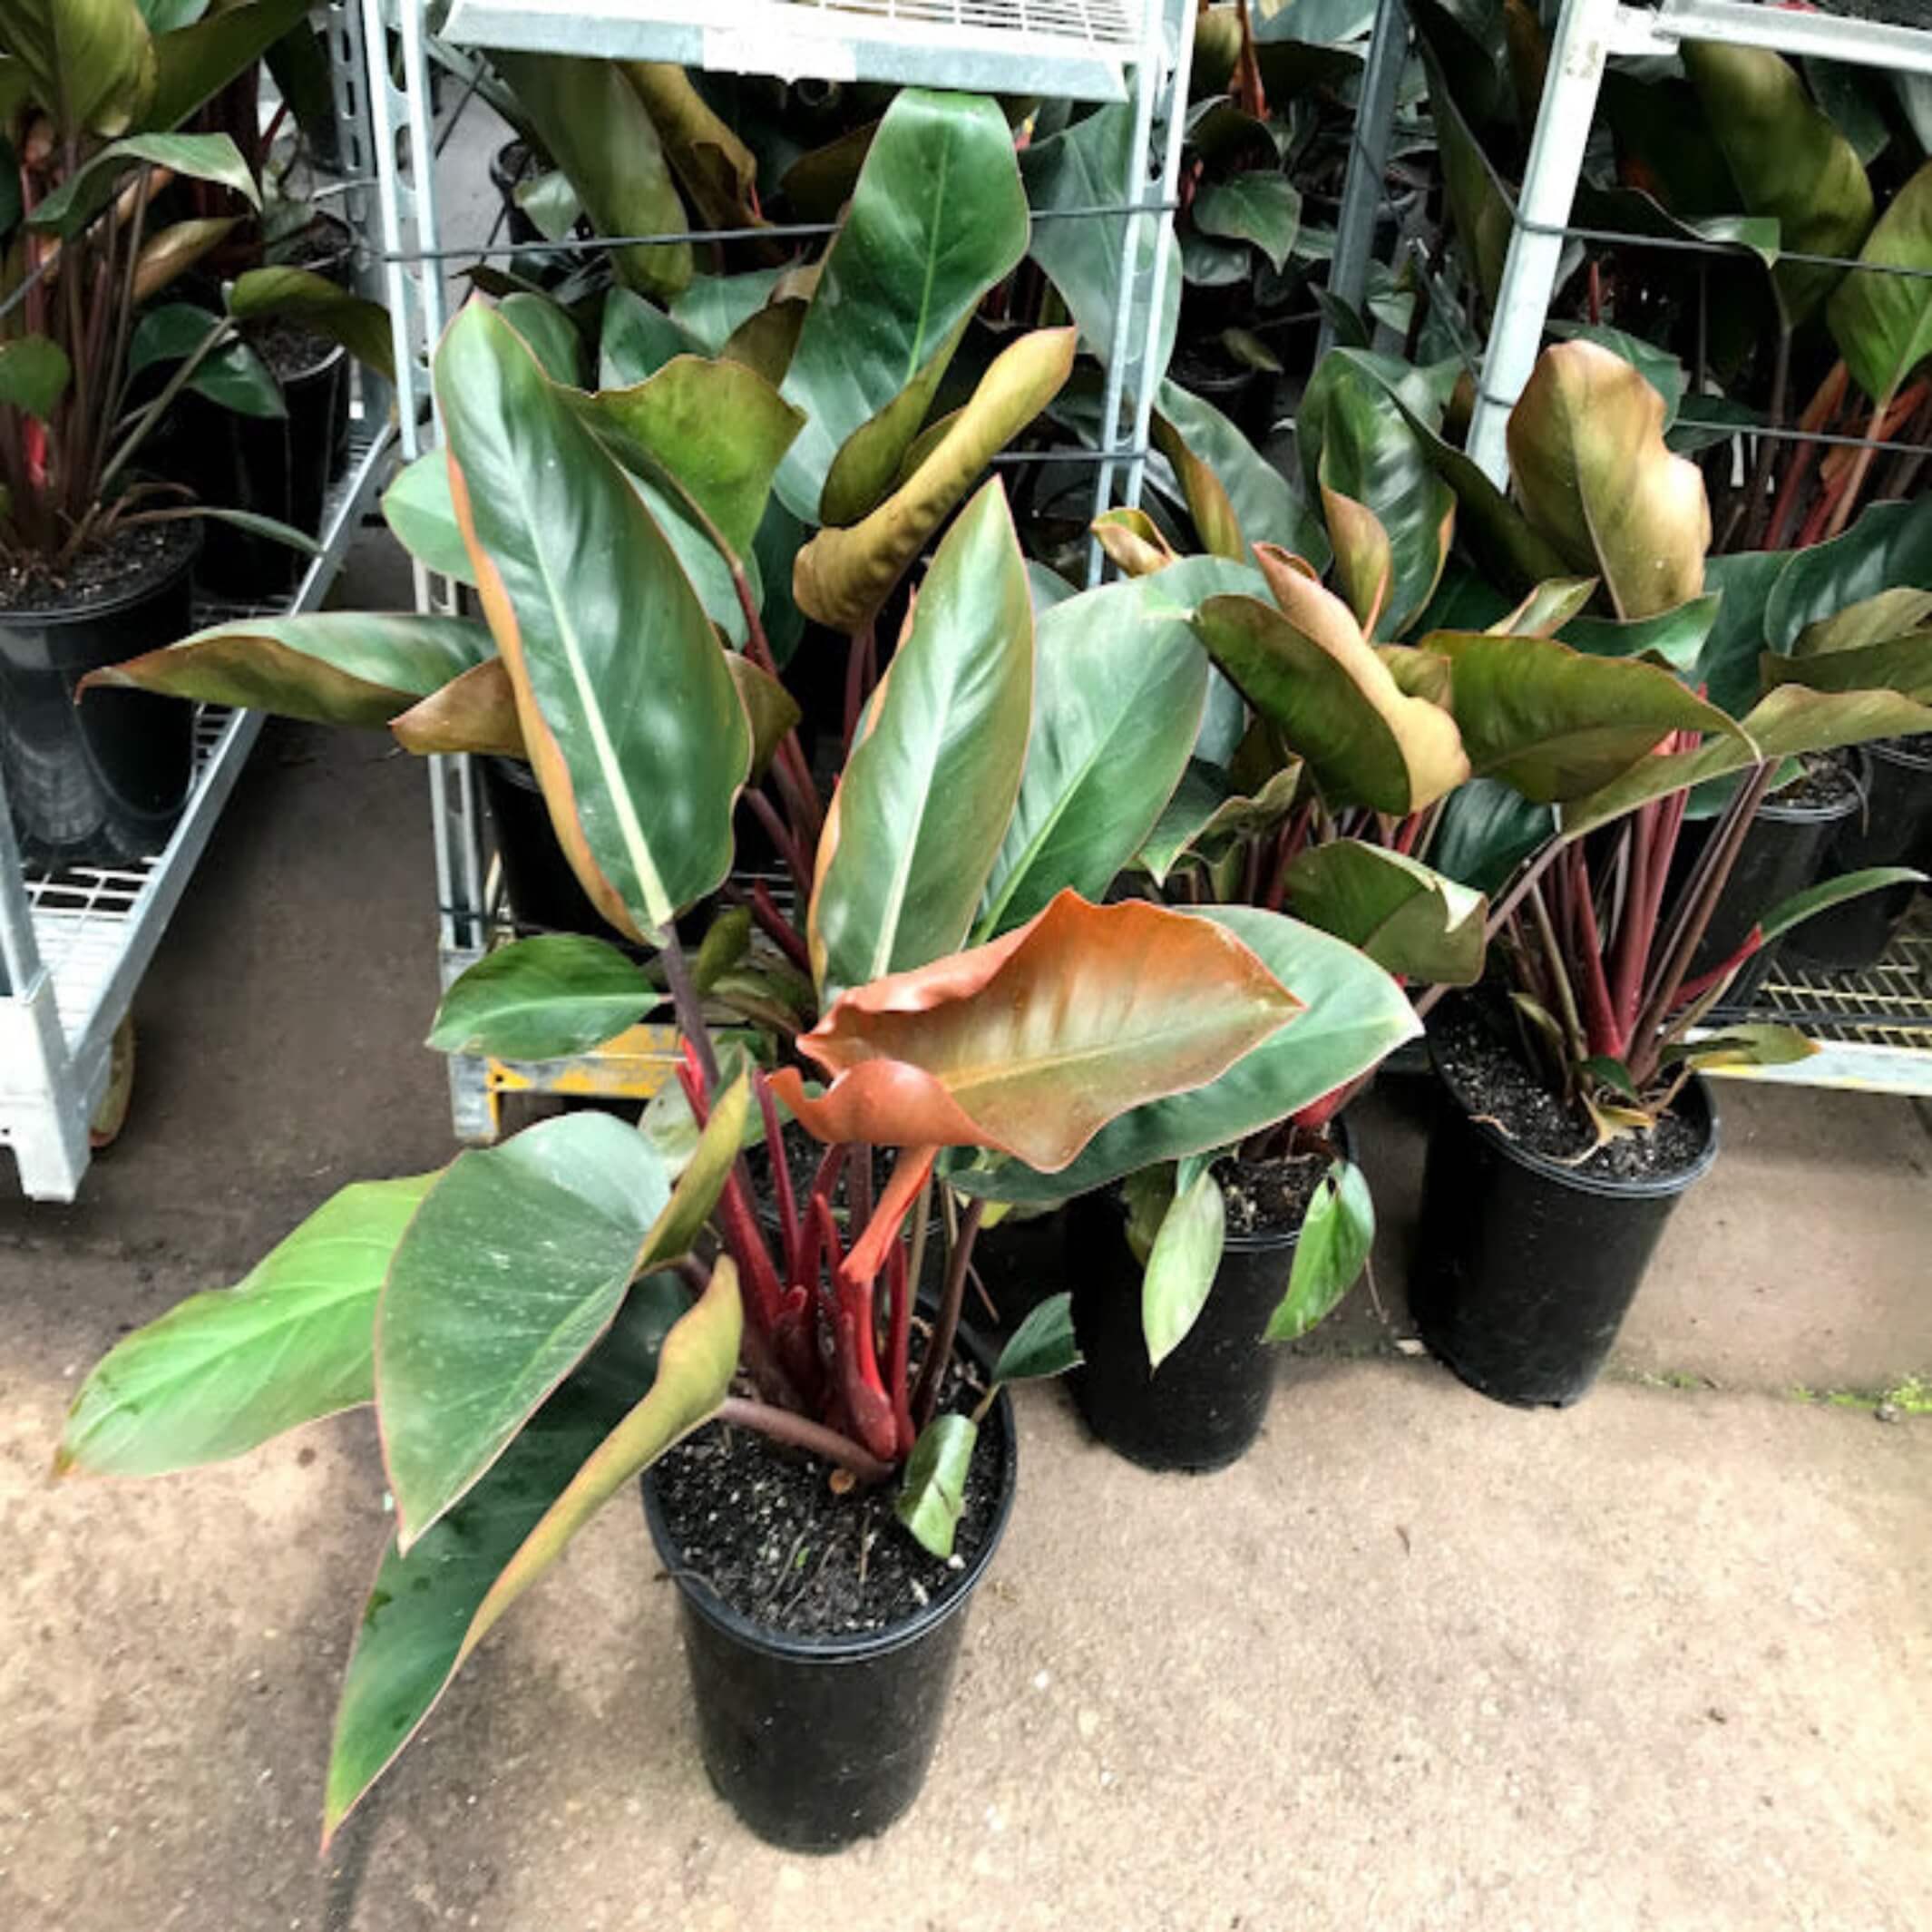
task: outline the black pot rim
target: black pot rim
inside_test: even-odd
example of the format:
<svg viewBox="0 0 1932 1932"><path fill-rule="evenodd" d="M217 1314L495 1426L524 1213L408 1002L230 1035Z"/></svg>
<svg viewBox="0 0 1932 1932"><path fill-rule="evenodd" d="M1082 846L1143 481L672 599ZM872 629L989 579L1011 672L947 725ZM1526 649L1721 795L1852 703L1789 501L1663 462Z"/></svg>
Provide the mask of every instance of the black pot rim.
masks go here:
<svg viewBox="0 0 1932 1932"><path fill-rule="evenodd" d="M1009 1389L1000 1387L993 1407L1004 1434L1003 1468L992 1518L985 1540L952 1590L903 1621L880 1631L834 1635L800 1636L772 1630L732 1608L702 1579L694 1576L683 1566L663 1517L653 1470L647 1471L641 1486L647 1523L655 1549L690 1609L735 1642L774 1656L822 1664L865 1663L916 1644L952 1616L963 1613L997 1552L1010 1520L1018 1485L1017 1432ZM961 1329L961 1341L990 1373L991 1358Z"/></svg>
<svg viewBox="0 0 1932 1932"><path fill-rule="evenodd" d="M168 590L196 565L202 544L202 527L198 519L181 519L190 539L173 565L161 574L132 589L120 590L110 598L49 611L25 606L0 611L0 629L11 625L46 629L92 623L102 618L115 616Z"/></svg>
<svg viewBox="0 0 1932 1932"><path fill-rule="evenodd" d="M1932 752L1917 752L1908 749L1900 740L1880 740L1871 742L1862 747L1869 756L1878 761L1917 772L1932 771Z"/></svg>
<svg viewBox="0 0 1932 1932"><path fill-rule="evenodd" d="M1589 1176L1515 1141L1487 1120L1478 1117L1439 1056L1433 1034L1429 1039L1431 1071L1450 1101L1460 1110L1469 1127L1512 1163L1573 1191L1600 1197L1639 1199L1666 1198L1687 1191L1711 1169L1720 1150L1719 1114L1707 1080L1701 1073L1693 1074L1683 1088L1679 1107L1688 1098L1703 1114L1704 1145L1696 1158L1686 1167L1668 1176L1639 1177Z"/></svg>
<svg viewBox="0 0 1932 1932"><path fill-rule="evenodd" d="M330 344L327 353L315 362L305 366L286 376L278 376L271 370L278 387L285 393L293 385L308 384L331 372L346 358L347 351L344 344Z"/></svg>

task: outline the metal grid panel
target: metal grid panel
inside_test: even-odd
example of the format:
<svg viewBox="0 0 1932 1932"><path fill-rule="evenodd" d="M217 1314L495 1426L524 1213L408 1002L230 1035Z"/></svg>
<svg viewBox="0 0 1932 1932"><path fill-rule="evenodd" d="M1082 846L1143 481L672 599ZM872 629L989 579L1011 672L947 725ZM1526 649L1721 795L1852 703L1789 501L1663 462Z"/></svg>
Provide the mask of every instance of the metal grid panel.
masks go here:
<svg viewBox="0 0 1932 1932"><path fill-rule="evenodd" d="M1142 0L730 0L698 17L687 0L626 0L590 9L577 0L454 0L442 36L460 44L670 61L711 71L773 74L784 79L917 81L969 90L1016 90L1075 98L1123 99L1125 66L1137 54L1147 27Z"/></svg>

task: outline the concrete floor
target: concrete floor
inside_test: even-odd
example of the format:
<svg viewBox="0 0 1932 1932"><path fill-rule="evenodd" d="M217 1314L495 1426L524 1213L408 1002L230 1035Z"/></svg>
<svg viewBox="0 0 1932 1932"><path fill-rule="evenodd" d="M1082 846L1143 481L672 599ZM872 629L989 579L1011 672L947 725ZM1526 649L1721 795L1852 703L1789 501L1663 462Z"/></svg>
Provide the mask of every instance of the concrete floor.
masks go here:
<svg viewBox="0 0 1932 1932"><path fill-rule="evenodd" d="M1932 1422L1797 1399L1795 1389L1878 1393L1932 1372L1932 1139L1905 1103L1727 1087L1724 1158L1671 1229L1605 1386L1565 1416L1504 1410L1393 1348L1422 1126L1414 1093L1385 1082L1360 1128L1383 1212L1376 1281L1288 1363L1264 1442L1236 1469L1203 1480L1147 1478L1086 1442L1053 1390L1025 1391L1021 1492L1007 1543L973 1615L950 1725L922 1805L886 1839L825 1862L757 1846L709 1793L698 1763L670 1605L635 1511L611 1508L483 1652L421 1738L322 1862L314 1852L335 1685L386 1523L368 1417L338 1418L220 1469L146 1485L49 1485L47 1462L77 1376L120 1335L197 1289L231 1281L322 1197L354 1178L428 1168L451 1153L441 1062L419 1047L436 991L424 776L378 738L270 727L139 1000L140 1074L132 1121L72 1209L22 1203L0 1173L0 1932L405 1932L851 1927L856 1932L1143 1932L1300 1927L1897 1928L1932 1924ZM406 602L402 588L369 548L356 595Z"/></svg>

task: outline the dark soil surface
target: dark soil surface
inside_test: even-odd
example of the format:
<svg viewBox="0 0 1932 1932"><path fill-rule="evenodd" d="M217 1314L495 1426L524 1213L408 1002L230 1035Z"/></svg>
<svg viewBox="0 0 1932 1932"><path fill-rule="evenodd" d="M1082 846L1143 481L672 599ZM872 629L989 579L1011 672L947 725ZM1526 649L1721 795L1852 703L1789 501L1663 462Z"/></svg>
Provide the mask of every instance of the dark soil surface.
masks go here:
<svg viewBox="0 0 1932 1932"><path fill-rule="evenodd" d="M1856 762L1849 751L1803 754L1801 775L1770 795L1778 805L1810 809L1830 809L1859 796Z"/></svg>
<svg viewBox="0 0 1932 1932"><path fill-rule="evenodd" d="M1242 1163L1227 1157L1215 1163L1213 1172L1224 1193L1227 1233L1237 1235L1291 1234L1299 1227L1330 1163L1326 1155L1309 1151L1258 1162Z"/></svg>
<svg viewBox="0 0 1932 1932"><path fill-rule="evenodd" d="M288 321L276 321L248 330L249 343L282 384L316 370L335 354L337 346L327 336Z"/></svg>
<svg viewBox="0 0 1932 1932"><path fill-rule="evenodd" d="M44 559L0 560L0 613L64 613L125 598L164 579L195 547L198 533L191 520L118 530L106 544L83 552L56 575Z"/></svg>
<svg viewBox="0 0 1932 1932"><path fill-rule="evenodd" d="M689 1571L703 1577L728 1605L766 1629L796 1636L832 1636L883 1631L956 1592L990 1531L998 1509L999 1425L991 1416L982 1429L969 1471L965 1503L950 1562L932 1557L899 1523L893 1510L897 1481L839 1495L831 1488L828 1466L742 1429L708 1428L672 1451L657 1469L657 1484L666 1525ZM979 1381L967 1385L958 1366L950 1379L946 1408L969 1407Z"/></svg>
<svg viewBox="0 0 1932 1932"><path fill-rule="evenodd" d="M1665 1115L1653 1131L1623 1135L1579 1159L1594 1140L1594 1131L1579 1109L1569 1108L1540 1082L1515 1049L1495 1032L1476 1010L1464 1005L1446 1012L1430 1029L1435 1058L1455 1089L1449 1104L1459 1097L1473 1117L1488 1121L1524 1148L1569 1166L1581 1176L1629 1179L1665 1177L1692 1166L1703 1150L1704 1139L1697 1126L1673 1113Z"/></svg>

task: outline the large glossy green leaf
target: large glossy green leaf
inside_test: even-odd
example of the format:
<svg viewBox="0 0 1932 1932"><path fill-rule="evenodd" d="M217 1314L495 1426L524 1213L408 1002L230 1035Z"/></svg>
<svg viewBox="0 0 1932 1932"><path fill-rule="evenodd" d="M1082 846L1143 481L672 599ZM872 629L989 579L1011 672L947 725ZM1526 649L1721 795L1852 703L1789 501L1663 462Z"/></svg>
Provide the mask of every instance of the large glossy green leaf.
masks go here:
<svg viewBox="0 0 1932 1932"><path fill-rule="evenodd" d="M1437 132L1445 193L1452 223L1472 279L1487 306L1495 302L1513 229L1510 207L1484 153L1482 145L1432 57L1425 54L1431 117Z"/></svg>
<svg viewBox="0 0 1932 1932"><path fill-rule="evenodd" d="M1071 1316L1071 1292L1062 1290L1039 1303L1023 1319L1001 1351L994 1369L995 1382L1052 1378L1079 1365L1082 1360Z"/></svg>
<svg viewBox="0 0 1932 1932"><path fill-rule="evenodd" d="M707 227L746 228L760 225L756 189L757 165L751 150L710 106L682 66L670 63L631 60L621 63L623 73L649 113L671 165Z"/></svg>
<svg viewBox="0 0 1932 1932"><path fill-rule="evenodd" d="M935 1416L920 1435L906 1463L902 1487L893 1507L898 1519L928 1552L942 1560L952 1556L958 1522L963 1511L971 1463L978 1440L978 1426L968 1414L946 1412Z"/></svg>
<svg viewBox="0 0 1932 1932"><path fill-rule="evenodd" d="M1288 868L1286 902L1294 916L1356 946L1391 974L1425 983L1473 984L1482 976L1486 905L1483 896L1402 854L1352 839L1340 839L1307 847Z"/></svg>
<svg viewBox="0 0 1932 1932"><path fill-rule="evenodd" d="M718 1098L698 1149L675 1186L658 1155L636 1130L607 1115L582 1112L542 1122L498 1147L461 1154L423 1201L390 1265L376 1322L376 1400L403 1554L489 1469L526 1420L581 1361L611 1322L632 1280L687 1253L715 1202L740 1145L750 1086L744 1080Z"/></svg>
<svg viewBox="0 0 1932 1932"><path fill-rule="evenodd" d="M415 1733L468 1653L466 1641L492 1589L578 1472L643 1391L651 1388L664 1341L686 1312L689 1298L674 1274L650 1276L633 1290L610 1332L575 1377L539 1410L479 1484L403 1556L393 1541L385 1551L358 1625L337 1714L326 1788L324 1842Z"/></svg>
<svg viewBox="0 0 1932 1932"><path fill-rule="evenodd" d="M1703 475L1694 463L1670 452L1663 440L1664 400L1632 365L1595 343L1576 339L1546 349L1509 417L1507 437L1516 487L1529 522L1556 547L1570 568L1600 577L1617 617L1628 620L1656 615L1700 594L1712 526Z"/></svg>
<svg viewBox="0 0 1932 1932"><path fill-rule="evenodd" d="M372 1334L378 1295L389 1262L415 1211L438 1176L353 1184L335 1195L278 1245L233 1289L197 1294L118 1343L87 1377L70 1409L55 1462L57 1472L148 1476L239 1456L287 1429L373 1399Z"/></svg>
<svg viewBox="0 0 1932 1932"><path fill-rule="evenodd" d="M474 573L455 513L449 486L447 454L439 445L401 467L381 498L382 512L393 533L413 557L434 572L474 588Z"/></svg>
<svg viewBox="0 0 1932 1932"><path fill-rule="evenodd" d="M112 136L122 133L145 106L153 87L153 54L150 31L135 0L6 0L0 7L0 45L23 72L30 100L52 116L57 139L76 139L86 133Z"/></svg>
<svg viewBox="0 0 1932 1932"><path fill-rule="evenodd" d="M1251 544L1273 542L1325 567L1330 546L1319 522L1295 495L1286 478L1260 454L1238 428L1217 409L1169 380L1160 386L1153 433L1156 444L1171 462L1203 549L1226 559L1246 561Z"/></svg>
<svg viewBox="0 0 1932 1932"><path fill-rule="evenodd" d="M308 11L307 0L241 0L239 4L210 8L192 24L157 34L154 44L155 84L140 117L144 126L162 130L174 128L211 100L300 23Z"/></svg>
<svg viewBox="0 0 1932 1932"><path fill-rule="evenodd" d="M1740 771L1753 764L1884 738L1932 731L1932 708L1893 691L1823 692L1788 683L1771 691L1740 722L1745 737L1710 737L1696 751L1652 754L1594 793L1565 803L1559 815L1564 837L1572 840L1652 800Z"/></svg>
<svg viewBox="0 0 1932 1932"><path fill-rule="evenodd" d="M683 235L687 220L652 118L618 64L601 60L496 50L492 58L546 151L569 179L597 230L606 235ZM619 277L629 288L662 298L675 295L692 279L693 259L690 244L680 241L647 247L627 246L610 251Z"/></svg>
<svg viewBox="0 0 1932 1932"><path fill-rule="evenodd" d="M493 656L488 630L469 620L369 612L328 612L289 618L244 619L211 627L170 646L86 675L80 688L125 687L324 723L380 727L415 702Z"/></svg>
<svg viewBox="0 0 1932 1932"><path fill-rule="evenodd" d="M605 388L624 388L641 383L678 355L707 353L704 339L627 288L613 288L605 298L599 343L599 385Z"/></svg>
<svg viewBox="0 0 1932 1932"><path fill-rule="evenodd" d="M1065 886L1098 901L1152 831L1187 764L1205 703L1209 668L1188 622L1190 601L1228 568L1218 560L1197 558L1159 575L1089 590L1052 609L1039 628L1033 720L1020 792L980 912L975 935L982 941L1032 918Z"/></svg>
<svg viewBox="0 0 1932 1932"><path fill-rule="evenodd" d="M926 365L888 402L844 441L829 468L820 499L819 515L826 526L854 524L873 511L901 478L903 463L909 473L930 451L920 446L931 404L972 317L969 315L935 347Z"/></svg>
<svg viewBox="0 0 1932 1932"><path fill-rule="evenodd" d="M1712 591L1650 618L1620 620L1585 616L1570 616L1553 633L1566 644L1588 655L1614 658L1646 657L1663 663L1693 687L1698 681L1697 672L1721 606L1721 595Z"/></svg>
<svg viewBox="0 0 1932 1932"><path fill-rule="evenodd" d="M1848 272L1830 295L1826 321L1853 377L1871 399L1889 399L1932 351L1932 162L1927 162L1899 189L1865 240L1858 258L1874 269ZM1910 276L1881 272L1886 266L1914 270Z"/></svg>
<svg viewBox="0 0 1932 1932"><path fill-rule="evenodd" d="M1449 551L1456 505L1455 494L1435 472L1420 443L1390 391L1347 350L1327 355L1313 374L1296 417L1297 444L1311 495L1332 492L1371 512L1388 538L1392 572L1387 613L1377 635L1401 638L1432 596ZM1340 556L1345 547L1332 515L1331 534Z"/></svg>
<svg viewBox="0 0 1932 1932"><path fill-rule="evenodd" d="M1453 720L1428 698L1405 696L1381 659L1363 639L1345 605L1305 575L1283 568L1270 572L1278 597L1292 596L1294 608L1287 612L1254 597L1216 596L1200 604L1194 627L1213 659L1261 713L1277 727L1288 749L1303 757L1332 805L1361 804L1398 815L1417 811L1461 784L1470 771Z"/></svg>
<svg viewBox="0 0 1932 1932"><path fill-rule="evenodd" d="M585 1051L632 1026L664 996L630 956L603 941L582 935L556 933L533 936L497 949L456 979L439 1005L427 1044L444 1052L529 1060L550 1059Z"/></svg>
<svg viewBox="0 0 1932 1932"><path fill-rule="evenodd" d="M1806 656L1766 653L1761 661L1761 674L1767 689L1782 685L1800 685L1822 691L1891 690L1925 703L1932 703L1932 629L1924 629L1870 644Z"/></svg>
<svg viewBox="0 0 1932 1932"><path fill-rule="evenodd" d="M454 322L436 355L435 377L450 453L452 487L487 617L515 687L524 737L559 835L581 884L605 916L638 935L656 929L721 883L732 859L732 805L750 767L750 729L716 634L672 548L619 467L512 330L486 308L473 304Z"/></svg>
<svg viewBox="0 0 1932 1932"><path fill-rule="evenodd" d="M1301 194L1283 171L1249 171L1205 184L1195 196L1190 210L1192 221L1202 233L1254 244L1278 274L1283 270L1299 230L1302 203Z"/></svg>
<svg viewBox="0 0 1932 1932"><path fill-rule="evenodd" d="M1900 588L1932 589L1932 495L1922 494L1910 501L1874 503L1840 536L1791 555L1763 605L1761 637L1749 648L1753 663L1758 647L1778 651L1791 651L1805 629L1889 590Z"/></svg>
<svg viewBox="0 0 1932 1932"><path fill-rule="evenodd" d="M895 654L834 795L819 849L807 927L815 976L825 994L927 963L957 949L966 935L1004 836L1021 778L1034 685L1033 623L1024 565L1000 485L986 485L950 530L922 587L907 639Z"/></svg>
<svg viewBox="0 0 1932 1932"><path fill-rule="evenodd" d="M261 195L253 176L232 139L226 134L147 134L130 136L98 150L36 205L28 220L31 227L71 239L110 200L122 176L138 167L152 164L180 176L229 188L259 210Z"/></svg>
<svg viewBox="0 0 1932 1932"><path fill-rule="evenodd" d="M1870 187L1856 152L1827 115L1812 103L1794 66L1774 52L1704 41L1685 41L1681 49L1683 61L1748 211L1776 218L1786 251L1844 258L1855 253L1871 224L1873 203ZM1842 272L1830 267L1782 259L1771 271L1781 306L1791 326L1804 319L1821 301Z"/></svg>
<svg viewBox="0 0 1932 1932"><path fill-rule="evenodd" d="M1325 1319L1359 1277L1372 1249L1375 1222L1372 1198L1363 1172L1351 1161L1339 1159L1331 1165L1305 1214L1298 1236L1286 1293L1271 1315L1264 1336L1269 1341L1293 1341Z"/></svg>
<svg viewBox="0 0 1932 1932"><path fill-rule="evenodd" d="M1220 1264L1225 1232L1225 1203L1221 1188L1205 1166L1185 1189L1176 1194L1163 1216L1144 1270L1142 1291L1142 1329L1151 1369L1156 1369L1187 1337L1205 1305Z"/></svg>
<svg viewBox="0 0 1932 1932"><path fill-rule="evenodd" d="M1027 244L1028 213L1007 121L990 98L906 89L895 96L867 153L846 220L826 255L782 389L808 419L779 473L778 492L795 514L815 519L825 483L841 446L921 374L981 300L1020 261Z"/></svg>
<svg viewBox="0 0 1932 1932"><path fill-rule="evenodd" d="M1429 849L1430 863L1446 876L1484 893L1497 893L1506 884L1517 864L1556 834L1554 808L1534 803L1496 778L1472 778L1449 798Z"/></svg>
<svg viewBox="0 0 1932 1932"><path fill-rule="evenodd" d="M1045 408L1067 380L1074 357L1074 331L1032 331L1006 346L989 367L965 407L954 415L904 482L863 522L848 529L822 531L800 550L794 566L793 590L799 607L821 624L850 633L867 623L946 517L982 474L989 459Z"/></svg>
<svg viewBox="0 0 1932 1932"><path fill-rule="evenodd" d="M286 419L287 410L280 386L255 350L232 332L226 318L188 302L151 305L136 324L130 340L126 367L131 377L150 367L175 364L198 354L211 338L229 337L220 347L204 355L188 385L191 390L236 413L268 420Z"/></svg>
<svg viewBox="0 0 1932 1932"><path fill-rule="evenodd" d="M1020 160L1027 200L1040 212L1117 206L1129 191L1134 117L1130 103L1104 106L1059 133L1029 145ZM1088 349L1105 365L1111 359L1127 217L1040 220L1033 228L1029 252L1065 302ZM1179 249L1169 249L1160 328L1148 375L1156 380L1164 375L1171 358L1179 314L1182 271ZM1134 274L1150 278L1154 251L1154 224L1136 223Z"/></svg>
<svg viewBox="0 0 1932 1932"><path fill-rule="evenodd" d="M1388 1053L1421 1031L1412 1006L1393 980L1354 948L1292 919L1254 908L1221 905L1178 915L1215 924L1237 938L1305 1005L1305 1010L1207 1085L1141 1105L1102 1128L1075 1159L1056 1173L1036 1171L1013 1161L957 1159L949 1163L949 1178L964 1192L997 1199L1044 1203L1066 1199L1145 1166L1223 1147L1283 1118L1375 1067Z"/></svg>
<svg viewBox="0 0 1932 1932"><path fill-rule="evenodd" d="M1010 1152L1049 1172L1068 1165L1107 1120L1146 1101L1206 1084L1301 1011L1301 1003L1243 943L1175 912L1136 900L1098 908L1068 891L1029 924L986 945L843 992L799 1044L802 1053L834 1078L823 1097L807 1095L796 1068L780 1069L772 1088L806 1128L820 1139L922 1147L986 1147Z"/></svg>
<svg viewBox="0 0 1932 1932"><path fill-rule="evenodd" d="M65 351L49 337L31 333L0 346L0 403L18 409L31 416L46 421L67 389L72 376L71 362Z"/></svg>
<svg viewBox="0 0 1932 1932"><path fill-rule="evenodd" d="M1423 649L1449 658L1452 668L1450 707L1476 776L1498 776L1537 804L1575 798L1609 782L1673 730L1726 733L1742 745L1736 722L1695 695L1667 669L1643 661L1590 657L1552 639L1436 632L1424 641Z"/></svg>
<svg viewBox="0 0 1932 1932"><path fill-rule="evenodd" d="M733 552L741 559L750 551L780 461L803 424L800 414L756 372L736 362L680 355L635 386L602 391L581 405L585 419L625 467L669 482L712 523Z"/></svg>

